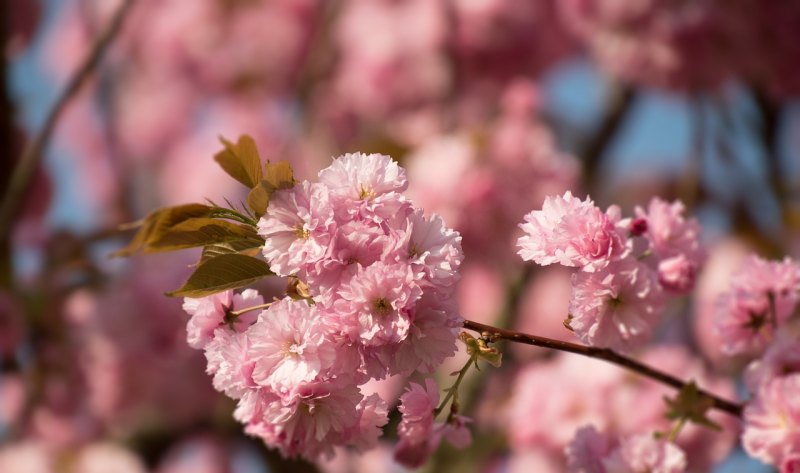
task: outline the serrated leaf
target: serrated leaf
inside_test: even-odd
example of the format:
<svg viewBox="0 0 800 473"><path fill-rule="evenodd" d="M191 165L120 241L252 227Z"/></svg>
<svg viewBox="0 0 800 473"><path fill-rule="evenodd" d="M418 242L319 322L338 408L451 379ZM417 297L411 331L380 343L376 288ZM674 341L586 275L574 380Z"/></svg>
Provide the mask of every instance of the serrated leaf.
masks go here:
<svg viewBox="0 0 800 473"><path fill-rule="evenodd" d="M263 239L255 240L237 240L218 244L208 245L203 248L202 254L198 264L201 264L209 259L225 254L242 254L248 256L254 257L260 254L262 247L264 243Z"/></svg>
<svg viewBox="0 0 800 473"><path fill-rule="evenodd" d="M201 204L187 204L178 206L159 209L153 212L139 222L140 228L134 236L130 243L125 247L112 254L112 256L129 256L137 251L147 248L151 242L158 240L160 238L173 227L189 219L207 217L212 213L213 207Z"/></svg>
<svg viewBox="0 0 800 473"><path fill-rule="evenodd" d="M258 217L262 216L266 212L271 196L276 190L290 188L294 186L295 182L293 176L293 171L290 164L284 160L273 164L268 161L265 165L265 170L263 178L250 192L247 199L248 205Z"/></svg>
<svg viewBox="0 0 800 473"><path fill-rule="evenodd" d="M267 263L260 259L239 254L224 254L207 260L196 267L195 271L181 288L166 294L173 297L190 297L194 298L207 296L222 291L247 286L263 278L272 274Z"/></svg>
<svg viewBox="0 0 800 473"><path fill-rule="evenodd" d="M162 252L230 242L240 240L248 240L258 245L263 244L263 240L258 236L253 227L212 218L194 218L182 222L174 226L154 240L150 241L144 251L149 252Z"/></svg>
<svg viewBox="0 0 800 473"><path fill-rule="evenodd" d="M250 188L255 187L262 180L263 176L261 165L261 160L254 140L249 135L241 135L235 145L221 136L220 140L224 146L223 150L214 155L214 159L229 175L241 183Z"/></svg>

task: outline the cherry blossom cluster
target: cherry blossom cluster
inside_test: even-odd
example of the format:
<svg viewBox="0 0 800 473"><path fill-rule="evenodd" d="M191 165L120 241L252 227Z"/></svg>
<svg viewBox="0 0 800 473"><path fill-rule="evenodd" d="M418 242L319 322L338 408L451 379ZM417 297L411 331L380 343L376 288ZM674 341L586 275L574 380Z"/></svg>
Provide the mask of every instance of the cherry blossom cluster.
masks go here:
<svg viewBox="0 0 800 473"><path fill-rule="evenodd" d="M795 325L795 315L800 287L800 265L788 257L780 261L769 261L750 254L733 276L730 290L720 296L716 317L716 327L723 341L723 350L728 354L754 358L747 367L744 374L745 384L752 396L744 411L744 429L742 435L742 443L747 453L786 472L795 471L800 463L800 343Z"/></svg>
<svg viewBox="0 0 800 473"><path fill-rule="evenodd" d="M319 182L304 181L272 194L266 214L258 221L258 231L265 241L263 253L272 271L302 288L294 296L272 301L264 311L246 311L266 304L251 288L238 295L228 291L200 299L185 299L184 308L192 317L188 325L188 343L205 351L215 388L239 401L234 416L246 425L246 431L290 457L300 456L309 459L332 455L335 446L350 446L362 451L374 446L387 420L388 403L376 394L365 395L360 388L368 381L398 374L430 373L455 352L456 339L462 322L452 298L462 257L459 234L447 228L438 216L428 217L402 195L407 186L404 170L385 155L346 154L319 173ZM451 413L445 424L433 424L439 396L435 382L427 380L424 389L414 383L401 398L398 461L418 467L443 437L458 447L470 443L465 419Z"/></svg>
<svg viewBox="0 0 800 473"><path fill-rule="evenodd" d="M568 192L561 196L547 197L541 210L535 210L525 216L525 223L520 225L525 234L518 240L519 254L523 259L543 265L558 264L579 269L572 277L572 295L569 307L568 325L580 339L587 344L624 351L636 349L649 339L659 320L667 293L682 294L691 290L703 255L699 240L699 225L697 221L683 217L684 207L680 202L669 203L655 197L646 209L636 207L636 217L623 219L619 207L611 206L604 212L588 197L583 201Z"/></svg>

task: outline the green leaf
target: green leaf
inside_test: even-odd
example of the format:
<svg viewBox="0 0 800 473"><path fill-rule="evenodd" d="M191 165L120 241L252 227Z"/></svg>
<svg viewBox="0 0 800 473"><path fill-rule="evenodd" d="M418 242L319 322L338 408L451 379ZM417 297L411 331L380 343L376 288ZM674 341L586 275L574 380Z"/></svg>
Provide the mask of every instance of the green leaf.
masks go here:
<svg viewBox="0 0 800 473"><path fill-rule="evenodd" d="M232 177L249 188L253 188L261 181L263 176L261 165L261 160L254 140L249 135L242 135L235 145L221 136L220 139L225 148L213 157L223 169Z"/></svg>
<svg viewBox="0 0 800 473"><path fill-rule="evenodd" d="M162 252L244 240L250 242L254 245L263 245L263 240L258 235L253 227L212 218L194 218L182 222L172 227L158 238L150 242L145 248L145 252Z"/></svg>
<svg viewBox="0 0 800 473"><path fill-rule="evenodd" d="M290 164L285 161L281 161L274 164L267 162L265 165L265 172L262 180L250 192L247 199L248 205L258 217L262 216L266 211L271 196L276 190L290 188L294 186L295 182L293 176L293 171Z"/></svg>
<svg viewBox="0 0 800 473"><path fill-rule="evenodd" d="M224 254L209 259L197 266L194 272L183 286L177 290L166 294L173 297L190 297L194 298L207 296L222 291L247 286L263 278L272 274L267 263L261 259L239 254Z"/></svg>
<svg viewBox="0 0 800 473"><path fill-rule="evenodd" d="M120 227L124 229L140 227L129 244L125 247L112 254L112 256L129 256L137 251L145 249L154 241L158 240L173 227L187 220L209 216L215 208L201 204L187 204L178 206L158 209L140 221Z"/></svg>
<svg viewBox="0 0 800 473"><path fill-rule="evenodd" d="M713 400L701 392L693 380L684 386L675 398L669 398L665 396L664 399L669 408L666 417L671 420L676 420L685 419L697 424L716 430L720 430L720 426L707 417L707 411L713 407Z"/></svg>
<svg viewBox="0 0 800 473"><path fill-rule="evenodd" d="M201 258L198 265L212 258L225 254L242 254L253 257L258 256L264 243L263 239L255 240L236 240L224 243L208 245L203 248Z"/></svg>

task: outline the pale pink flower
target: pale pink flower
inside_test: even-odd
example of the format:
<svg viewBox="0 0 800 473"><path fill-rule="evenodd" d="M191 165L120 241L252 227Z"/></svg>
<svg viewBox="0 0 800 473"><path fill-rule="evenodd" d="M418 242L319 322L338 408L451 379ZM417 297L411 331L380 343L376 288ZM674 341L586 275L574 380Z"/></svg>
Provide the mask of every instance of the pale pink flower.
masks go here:
<svg viewBox="0 0 800 473"><path fill-rule="evenodd" d="M744 381L751 393L758 392L760 385L767 383L774 378L800 372L800 339L779 332L777 339L771 343L763 355L749 364L744 373Z"/></svg>
<svg viewBox="0 0 800 473"><path fill-rule="evenodd" d="M388 404L377 394L373 394L365 397L358 405L357 409L359 420L358 424L349 430L346 434L347 444L355 447L357 451L364 452L373 448L377 445L378 439L383 433L382 427L388 423Z"/></svg>
<svg viewBox="0 0 800 473"><path fill-rule="evenodd" d="M279 392L295 388L312 381L324 371L333 365L337 347L326 336L326 331L316 306L310 305L305 301L295 301L289 298L274 302L267 310L261 313L257 322L248 329L247 334L249 345L248 355L255 363L252 375L255 382Z"/></svg>
<svg viewBox="0 0 800 473"><path fill-rule="evenodd" d="M432 441L434 434L434 411L437 407L439 402L439 392L436 384L432 379L426 378L424 387L415 383L410 383L405 393L401 396L399 409L403 417L398 427L398 434L400 438L395 451L395 459L400 463L411 468L416 468L422 466L438 444L434 445Z"/></svg>
<svg viewBox="0 0 800 473"><path fill-rule="evenodd" d="M649 251L653 253L660 282L664 288L677 293L688 293L693 287L696 274L705 256L700 243L700 226L696 219L685 219L683 215L685 210L683 203L679 201L668 203L656 197L650 201L647 211L637 206L635 210L639 227L635 231L640 231L649 243Z"/></svg>
<svg viewBox="0 0 800 473"><path fill-rule="evenodd" d="M216 329L227 322L226 317L229 312L236 310L263 304L263 299L256 290L248 289L239 294L234 294L232 289L201 298L184 298L183 309L192 316L187 325L187 341L192 348L203 349L211 340ZM244 331L254 320L257 315L257 312L248 312L239 316L231 323L231 327L238 331Z"/></svg>
<svg viewBox="0 0 800 473"><path fill-rule="evenodd" d="M775 466L780 466L787 459L800 453L800 395L800 374L792 374L787 376L774 378L763 383L753 399L746 406L743 413L744 427L741 440L745 450L750 456Z"/></svg>
<svg viewBox="0 0 800 473"><path fill-rule="evenodd" d="M430 283L438 289L451 288L458 280L459 275L458 270L463 260L463 252L461 248L461 238L458 232L446 227L443 220L437 215L427 218L422 210L417 209L407 219L396 249L396 256L399 261L408 262L416 270L423 272Z"/></svg>
<svg viewBox="0 0 800 473"><path fill-rule="evenodd" d="M319 182L328 187L333 195L355 201L368 201L385 194L396 192L402 192L407 189L406 171L387 155L378 154L349 153L334 159L333 163L319 173Z"/></svg>
<svg viewBox="0 0 800 473"><path fill-rule="evenodd" d="M370 221L355 220L346 222L337 226L326 258L307 268L305 274L307 283L316 300L326 305L330 304L335 297L335 293L342 284L354 276L359 270L359 266L366 267L382 259L384 254L392 247L396 245L396 238L386 234L385 230L377 223Z"/></svg>
<svg viewBox="0 0 800 473"><path fill-rule="evenodd" d="M685 453L676 445L663 439L659 440L652 435L644 433L621 439L619 447L603 460L603 465L606 472L611 473L637 473L645 471L656 473L681 473L686 471L687 463Z"/></svg>
<svg viewBox="0 0 800 473"><path fill-rule="evenodd" d="M279 449L287 457L301 456L310 460L315 460L321 456L330 457L336 444L341 444L347 433L361 421L356 407L363 397L356 386L346 381L333 381L303 385L293 392L290 398L281 399L270 393L259 393L243 398L236 413L238 418L247 423L246 432L262 438L268 445Z"/></svg>
<svg viewBox="0 0 800 473"><path fill-rule="evenodd" d="M246 333L238 333L220 327L215 333L214 338L205 348L205 354L207 361L206 373L213 376L213 385L215 389L234 399L239 399L249 389L257 387L252 378L255 362L248 354L250 347L249 338Z"/></svg>
<svg viewBox="0 0 800 473"><path fill-rule="evenodd" d="M609 455L614 447L614 440L608 434L599 432L592 424L581 428L576 432L572 441L566 446L565 451L567 459L567 468L569 472L576 473L605 473L605 468L603 465L603 459Z"/></svg>
<svg viewBox="0 0 800 473"><path fill-rule="evenodd" d="M457 347L456 342L463 320L458 313L454 304L441 303L438 298L425 294L417 304L414 310L413 321L407 338L400 346L394 357L395 367L400 371L409 373L416 370L425 373L430 373L437 369L445 359L454 355Z"/></svg>
<svg viewBox="0 0 800 473"><path fill-rule="evenodd" d="M612 207L604 214L588 197L583 202L568 191L563 196L547 197L541 210L532 211L525 216L525 223L519 225L526 234L518 240L519 254L526 261L534 261L542 266L557 263L567 266L579 267L588 272L597 271L607 266L610 262L624 257L629 251L629 245L620 222L620 213L618 208Z"/></svg>
<svg viewBox="0 0 800 473"><path fill-rule="evenodd" d="M669 203L655 196L650 202L646 210L637 206L634 211L637 217L646 223L646 230L642 233L648 241L654 254L660 258L666 258L682 254L693 260L701 259L703 253L700 243L700 226L698 221L693 218L688 219L684 218L685 206L680 200Z"/></svg>
<svg viewBox="0 0 800 473"><path fill-rule="evenodd" d="M659 283L666 289L678 293L689 293L694 286L697 272L697 262L689 259L683 253L676 256L664 259L659 262L657 267L658 279Z"/></svg>
<svg viewBox="0 0 800 473"><path fill-rule="evenodd" d="M746 259L733 277L731 291L719 297L716 316L716 327L723 340L723 351L730 355L735 354L756 354L762 351L773 338L775 329L783 324L793 313L798 303L798 289L800 285L800 266L787 257L782 261L768 261L752 255Z"/></svg>
<svg viewBox="0 0 800 473"><path fill-rule="evenodd" d="M320 184L304 181L289 189L278 190L271 195L267 213L258 221L258 234L265 238L263 253L272 271L282 276L293 275L326 256L330 242L334 223L333 210L328 194L328 188Z"/></svg>
<svg viewBox="0 0 800 473"><path fill-rule="evenodd" d="M407 264L385 264L380 262L361 269L349 282L342 286L338 292L339 299L334 302L333 310L342 327L349 333L352 340L368 346L376 346L399 342L405 339L411 326L412 311L417 301L422 295L422 291L416 282L417 276Z"/></svg>
<svg viewBox="0 0 800 473"><path fill-rule="evenodd" d="M623 351L629 351L637 348L647 341L659 321L663 304L662 292L653 272L647 266L632 259L627 259L618 263L613 264L598 272L592 273L580 272L573 275L573 292L569 310L570 316L569 323L575 334L584 342L593 346L603 347Z"/></svg>

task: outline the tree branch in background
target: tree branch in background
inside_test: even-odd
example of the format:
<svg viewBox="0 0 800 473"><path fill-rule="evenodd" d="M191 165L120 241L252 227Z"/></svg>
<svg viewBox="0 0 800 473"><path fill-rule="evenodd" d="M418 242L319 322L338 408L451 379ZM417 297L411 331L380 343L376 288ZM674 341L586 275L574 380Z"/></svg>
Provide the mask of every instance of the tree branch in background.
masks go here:
<svg viewBox="0 0 800 473"><path fill-rule="evenodd" d="M600 119L600 125L587 140L579 151L579 156L583 161L583 189L591 193L595 178L603 157L623 124L636 99L636 91L633 87L626 85L613 86L605 111Z"/></svg>
<svg viewBox="0 0 800 473"><path fill-rule="evenodd" d="M664 384L677 389L685 389L689 383L630 358L619 354L609 349L587 346L498 328L467 320L462 324L466 329L485 334L492 338L531 345L561 351L578 354L592 358L603 360L617 365ZM742 406L733 402L719 397L706 391L700 390L698 394L711 400L714 408L738 417L742 416Z"/></svg>
<svg viewBox="0 0 800 473"><path fill-rule="evenodd" d="M76 72L72 75L65 88L48 114L40 131L26 146L11 176L0 206L0 243L5 244L11 233L12 222L21 207L21 201L42 158L43 153L52 135L58 120L67 105L97 68L108 48L121 31L123 23L135 0L124 0L114 14L108 26L96 40L87 56Z"/></svg>
<svg viewBox="0 0 800 473"><path fill-rule="evenodd" d="M753 97L760 113L760 127L757 134L763 146L768 182L783 212L783 204L788 196L788 188L783 178L780 160L779 141L782 113L780 106L762 91L758 89L753 89Z"/></svg>

